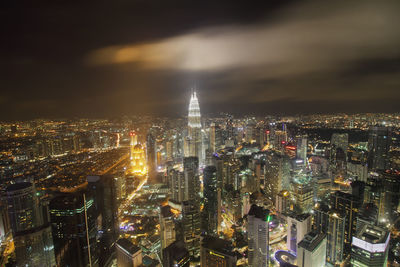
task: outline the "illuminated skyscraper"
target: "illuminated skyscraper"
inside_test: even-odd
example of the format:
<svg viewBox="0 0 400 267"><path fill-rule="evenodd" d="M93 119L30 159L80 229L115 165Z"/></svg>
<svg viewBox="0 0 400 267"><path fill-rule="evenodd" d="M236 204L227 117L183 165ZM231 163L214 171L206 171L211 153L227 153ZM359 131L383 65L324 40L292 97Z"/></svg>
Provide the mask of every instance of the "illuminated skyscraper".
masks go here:
<svg viewBox="0 0 400 267"><path fill-rule="evenodd" d="M13 237L14 242L17 266L31 266L35 267L44 266L54 266L56 265L52 235L50 224L47 220L47 207L41 206L34 185L28 182L12 184L6 188L6 198Z"/></svg>
<svg viewBox="0 0 400 267"><path fill-rule="evenodd" d="M204 163L204 159L202 147L202 132L201 117L199 103L197 97L196 92L193 92L191 96L189 107L188 120L188 139L187 141L189 145L188 146L187 156L193 156L199 159L200 163Z"/></svg>
<svg viewBox="0 0 400 267"><path fill-rule="evenodd" d="M131 174L136 175L143 175L147 174L147 170L146 159L145 151L142 145L138 143L137 138L137 136L135 132L131 132L130 135L131 139L130 146L130 169L127 171Z"/></svg>
<svg viewBox="0 0 400 267"><path fill-rule="evenodd" d="M182 217L183 235L183 239L185 243L191 257L196 258L200 256L200 246L201 224L201 219L199 207L197 202L193 201L184 201L182 205Z"/></svg>
<svg viewBox="0 0 400 267"><path fill-rule="evenodd" d="M339 266L343 263L344 257L344 249L345 231L345 227L346 217L345 213L334 209L331 209L328 213L328 226L327 235L326 260L327 266Z"/></svg>

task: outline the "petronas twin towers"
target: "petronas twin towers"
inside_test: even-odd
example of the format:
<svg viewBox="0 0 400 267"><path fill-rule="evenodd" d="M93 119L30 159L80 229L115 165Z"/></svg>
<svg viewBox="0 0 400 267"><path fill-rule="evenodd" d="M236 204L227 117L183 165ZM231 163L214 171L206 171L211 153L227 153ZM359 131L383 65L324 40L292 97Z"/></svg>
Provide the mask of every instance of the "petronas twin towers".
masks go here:
<svg viewBox="0 0 400 267"><path fill-rule="evenodd" d="M190 100L188 118L188 134L186 139L185 152L185 157L191 156L198 157L200 164L204 162L204 152L203 150L201 116L199 104L196 92L192 92Z"/></svg>

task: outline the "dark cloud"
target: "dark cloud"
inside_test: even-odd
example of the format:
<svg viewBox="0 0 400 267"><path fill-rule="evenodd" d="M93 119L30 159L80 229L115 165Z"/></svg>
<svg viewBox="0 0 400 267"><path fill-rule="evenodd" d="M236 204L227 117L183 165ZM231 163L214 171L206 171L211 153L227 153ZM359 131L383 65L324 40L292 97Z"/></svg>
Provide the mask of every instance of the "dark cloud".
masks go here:
<svg viewBox="0 0 400 267"><path fill-rule="evenodd" d="M331 2L322 4L318 1L254 1L251 6L245 1L117 1L40 1L36 4L7 1L0 10L0 23L5 26L1 35L4 39L0 44L0 119L25 119L37 117L84 116L99 117L126 114L145 113L177 116L186 112L190 87L198 87L202 113L226 112L263 114L274 113L286 114L318 112L398 112L400 107L394 103L400 101L400 26L400 3L396 1Z"/></svg>

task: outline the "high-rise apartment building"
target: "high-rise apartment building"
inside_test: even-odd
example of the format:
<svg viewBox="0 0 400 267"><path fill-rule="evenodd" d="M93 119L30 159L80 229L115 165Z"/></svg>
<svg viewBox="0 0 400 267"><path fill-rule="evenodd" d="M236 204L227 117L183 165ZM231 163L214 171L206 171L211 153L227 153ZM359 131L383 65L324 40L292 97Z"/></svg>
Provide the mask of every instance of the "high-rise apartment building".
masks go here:
<svg viewBox="0 0 400 267"><path fill-rule="evenodd" d="M346 217L345 212L340 211L331 209L328 214L328 222L327 239L327 243L326 258L327 266L339 266L343 263L344 257L344 251L345 229Z"/></svg>

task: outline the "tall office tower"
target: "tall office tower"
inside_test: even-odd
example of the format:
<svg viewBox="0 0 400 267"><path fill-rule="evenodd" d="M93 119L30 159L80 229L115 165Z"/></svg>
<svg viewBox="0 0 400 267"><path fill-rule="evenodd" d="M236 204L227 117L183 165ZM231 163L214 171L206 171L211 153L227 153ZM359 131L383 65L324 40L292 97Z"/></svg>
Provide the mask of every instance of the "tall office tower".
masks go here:
<svg viewBox="0 0 400 267"><path fill-rule="evenodd" d="M292 187L291 192L295 200L295 201L296 206L301 210L301 212L307 213L305 212L310 212L313 206L313 193L312 180L306 180L302 181L298 180L292 183Z"/></svg>
<svg viewBox="0 0 400 267"><path fill-rule="evenodd" d="M312 228L319 233L327 233L329 222L329 210L330 210L329 206L323 203L324 202L319 202L317 203L316 203L313 209L313 226Z"/></svg>
<svg viewBox="0 0 400 267"><path fill-rule="evenodd" d="M113 245L116 241L119 229L118 228L118 211L116 197L115 187L114 183L115 181L112 176L105 175L107 176L88 176L87 179L88 183L87 190L89 196L93 198L95 209L95 215L102 224L98 226L99 233L102 233L100 237L99 248L100 257L99 262L100 266L106 263L111 255Z"/></svg>
<svg viewBox="0 0 400 267"><path fill-rule="evenodd" d="M84 204L84 198L82 193L66 193L52 199L49 206L55 253L57 264L59 266L82 266L95 265L98 259L97 242L96 238L97 232L96 226L95 209L92 199L88 197ZM88 239L90 247L88 246ZM89 261L89 254L91 257Z"/></svg>
<svg viewBox="0 0 400 267"><path fill-rule="evenodd" d="M126 180L122 172L121 174L114 178L115 182L114 181L115 186L116 196L118 201L122 201L126 196Z"/></svg>
<svg viewBox="0 0 400 267"><path fill-rule="evenodd" d="M285 190L290 190L290 168L289 159L287 156L278 154L274 152L270 152L266 156L264 168L264 189L268 197L271 201L275 201L276 196L280 191Z"/></svg>
<svg viewBox="0 0 400 267"><path fill-rule="evenodd" d="M292 215L287 217L287 226L288 224L287 233L287 248L295 254L297 253L297 244L303 239L306 234L310 232L311 228L311 216L308 214L302 214L298 215Z"/></svg>
<svg viewBox="0 0 400 267"><path fill-rule="evenodd" d="M215 166L207 166L203 172L203 176L204 190L203 192L204 196L204 210L203 208L205 222L203 223L203 227L210 235L218 233L218 222L219 220L217 216L219 215L218 209L221 207L218 204L218 195L217 180L216 173L217 171Z"/></svg>
<svg viewBox="0 0 400 267"><path fill-rule="evenodd" d="M201 243L201 267L235 267L237 260L235 253L233 251L233 247L231 242L226 240L211 236L203 236Z"/></svg>
<svg viewBox="0 0 400 267"><path fill-rule="evenodd" d="M214 122L210 126L210 132L209 130L210 140L210 149L212 153L216 152L216 146L217 140L216 134L217 136L217 131L216 129L217 127Z"/></svg>
<svg viewBox="0 0 400 267"><path fill-rule="evenodd" d="M51 229L49 222L47 221L48 213L47 208L40 205L34 185L28 182L24 182L8 186L6 190L6 200L8 207L8 211L14 242L16 256L17 266L31 266L38 267L47 266L51 267L56 265Z"/></svg>
<svg viewBox="0 0 400 267"><path fill-rule="evenodd" d="M195 258L199 257L200 253L200 245L201 223L201 219L199 206L197 202L193 201L184 201L182 204L182 219L183 233L184 241L191 257Z"/></svg>
<svg viewBox="0 0 400 267"><path fill-rule="evenodd" d="M399 206L400 200L400 174L394 171L390 171L382 171L374 172L374 176L370 175L372 176L368 179L368 185L366 188L367 194L365 194L368 201L375 203L379 210L379 223L382 224L393 223L396 219L396 215L393 211Z"/></svg>
<svg viewBox="0 0 400 267"><path fill-rule="evenodd" d="M250 208L248 215L248 249L249 253L248 258L248 263L250 267L269 266L269 231L270 211L254 204Z"/></svg>
<svg viewBox="0 0 400 267"><path fill-rule="evenodd" d="M259 132L259 138L258 142L261 149L265 146L266 140L266 132L264 128L263 127L258 130Z"/></svg>
<svg viewBox="0 0 400 267"><path fill-rule="evenodd" d="M202 135L201 130L202 132L201 117L199 104L196 93L195 91L191 96L189 107L188 120L188 129L189 151L189 156L197 157L201 165L204 161L202 143Z"/></svg>
<svg viewBox="0 0 400 267"><path fill-rule="evenodd" d="M351 266L358 267L372 266L377 267L386 267L388 262L388 255L389 247L390 233L384 229L377 226L369 225L364 225L357 233L352 239Z"/></svg>
<svg viewBox="0 0 400 267"><path fill-rule="evenodd" d="M339 191L337 191L331 196L332 200L332 207L337 210L344 212L346 217L345 228L345 237L344 241L345 245L344 250L344 255L346 256L350 254L351 250L351 241L352 237L355 233L356 227L358 210L362 204L362 200L356 196L346 193Z"/></svg>
<svg viewBox="0 0 400 267"><path fill-rule="evenodd" d="M286 215L290 208L290 195L289 191L285 190L283 190L277 194L275 204L276 210L279 215Z"/></svg>
<svg viewBox="0 0 400 267"><path fill-rule="evenodd" d="M273 141L274 145L273 144L274 149L279 150L284 149L282 148L286 145L286 141L287 137L286 132L277 130L273 132L274 142Z"/></svg>
<svg viewBox="0 0 400 267"><path fill-rule="evenodd" d="M163 249L162 254L163 255L162 260L162 266L165 267L189 267L190 265L190 255L188 250L186 249L185 244L183 241L179 240L174 242L167 247L168 248Z"/></svg>
<svg viewBox="0 0 400 267"><path fill-rule="evenodd" d="M173 159L173 149L172 142L173 141L170 140L166 141L165 145L166 149L166 161L172 161Z"/></svg>
<svg viewBox="0 0 400 267"><path fill-rule="evenodd" d="M384 170L389 167L389 155L388 155L392 141L391 130L390 128L375 126L369 129L368 148L369 153L368 156L368 165L370 169L375 169Z"/></svg>
<svg viewBox="0 0 400 267"><path fill-rule="evenodd" d="M334 209L328 212L328 216L329 216L328 220L327 241L327 245L326 258L327 266L339 266L343 263L344 257L344 250L345 228L346 218L345 213Z"/></svg>
<svg viewBox="0 0 400 267"><path fill-rule="evenodd" d="M333 133L331 137L331 145L336 152L339 148L343 152L346 157L347 155L348 144L348 140L349 138L348 133Z"/></svg>
<svg viewBox="0 0 400 267"><path fill-rule="evenodd" d="M167 205L168 206L164 206L160 207L160 213L159 217L160 223L161 247L162 250L169 246L169 245L175 241L176 237L174 215L171 211L171 207Z"/></svg>
<svg viewBox="0 0 400 267"><path fill-rule="evenodd" d="M171 199L177 202L181 202L184 200L185 186L185 180L184 173L174 169L173 169L169 171L168 176L168 181L170 196Z"/></svg>
<svg viewBox="0 0 400 267"><path fill-rule="evenodd" d="M119 267L137 267L142 266L142 253L141 249L137 246L136 246L131 242L128 239L122 238L116 242L117 265Z"/></svg>
<svg viewBox="0 0 400 267"><path fill-rule="evenodd" d="M150 127L150 129L147 135L146 142L147 162L150 174L151 173L155 171L156 171L156 165L157 167L156 158L156 140L154 132Z"/></svg>
<svg viewBox="0 0 400 267"><path fill-rule="evenodd" d="M297 138L297 150L296 157L299 159L303 160L305 166L307 163L307 137L308 136L304 135Z"/></svg>
<svg viewBox="0 0 400 267"><path fill-rule="evenodd" d="M297 267L318 267L325 266L326 258L326 236L324 233L320 233L313 231L304 236L304 238L298 243L297 256Z"/></svg>
<svg viewBox="0 0 400 267"><path fill-rule="evenodd" d="M199 161L197 157L186 157L183 162L184 168L185 187L184 200L191 200L198 199L199 195L200 187L200 183L198 171L199 167Z"/></svg>
<svg viewBox="0 0 400 267"><path fill-rule="evenodd" d="M251 123L246 126L245 133L245 142L247 143L251 143L253 141L254 137L255 125Z"/></svg>

